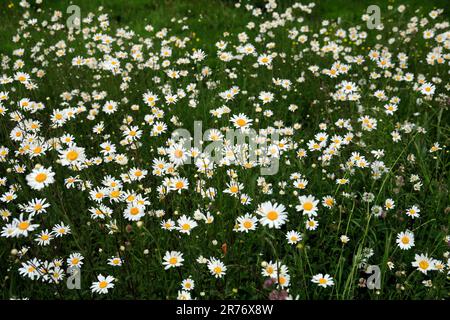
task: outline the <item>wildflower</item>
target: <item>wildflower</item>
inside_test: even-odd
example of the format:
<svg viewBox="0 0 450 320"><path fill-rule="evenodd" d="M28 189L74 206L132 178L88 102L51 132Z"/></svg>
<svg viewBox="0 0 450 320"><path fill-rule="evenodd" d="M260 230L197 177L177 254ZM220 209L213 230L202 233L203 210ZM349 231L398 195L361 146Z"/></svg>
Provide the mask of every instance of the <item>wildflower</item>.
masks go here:
<svg viewBox="0 0 450 320"><path fill-rule="evenodd" d="M420 216L419 212L420 214L420 209L415 205L414 204L411 208L407 209L406 214L410 217L414 219L414 218L418 218Z"/></svg>
<svg viewBox="0 0 450 320"><path fill-rule="evenodd" d="M234 124L235 128L241 129L245 129L249 127L251 125L252 121L252 120L245 115L241 113L237 115L235 115L229 120Z"/></svg>
<svg viewBox="0 0 450 320"><path fill-rule="evenodd" d="M274 205L270 202L265 202L260 204L257 210L258 215L260 215L260 222L263 226L267 226L271 228L279 229L287 220L287 213L285 209L284 205L275 203Z"/></svg>
<svg viewBox="0 0 450 320"><path fill-rule="evenodd" d="M329 286L333 286L334 284L333 278L328 274L322 275L324 274L321 273L314 275L311 281L321 287L325 288Z"/></svg>
<svg viewBox="0 0 450 320"><path fill-rule="evenodd" d="M70 145L68 149L60 151L60 159L62 166L78 165L84 161L86 159L85 154L85 149L72 144L73 145Z"/></svg>
<svg viewBox="0 0 450 320"><path fill-rule="evenodd" d="M425 95L433 95L435 91L435 86L430 83L424 83L420 88L420 92Z"/></svg>
<svg viewBox="0 0 450 320"><path fill-rule="evenodd" d="M24 236L24 237L28 236L28 233L33 231L40 225L36 224L33 224L31 218L25 219L24 218L22 213L19 218L15 218L13 221L13 225L15 228L13 235L18 237L19 236Z"/></svg>
<svg viewBox="0 0 450 320"><path fill-rule="evenodd" d="M296 208L297 211L302 212L310 217L315 215L316 217L318 208L317 205L319 202L319 200L316 200L314 196L310 195L308 196L303 196L299 197L299 199L300 205L297 205Z"/></svg>
<svg viewBox="0 0 450 320"><path fill-rule="evenodd" d="M165 267L164 269L166 270L170 268L173 268L182 266L182 262L184 261L182 253L177 251L166 251L166 252L163 258L163 264Z"/></svg>
<svg viewBox="0 0 450 320"><path fill-rule="evenodd" d="M244 232L248 233L248 231L252 231L256 229L258 221L258 219L252 215L250 214L246 214L243 216L238 217L236 223L237 227L237 231Z"/></svg>
<svg viewBox="0 0 450 320"><path fill-rule="evenodd" d="M317 220L315 220L312 218L311 218L306 221L306 229L312 231L316 230L319 224Z"/></svg>
<svg viewBox="0 0 450 320"><path fill-rule="evenodd" d="M193 290L195 287L194 279L193 281L191 278L186 278L188 279L184 279L181 284L182 290L189 291Z"/></svg>
<svg viewBox="0 0 450 320"><path fill-rule="evenodd" d="M288 244L292 244L290 245L296 244L300 241L302 240L302 236L297 232L293 230L291 231L289 231L286 235L286 239L288 240Z"/></svg>
<svg viewBox="0 0 450 320"><path fill-rule="evenodd" d="M212 275L216 278L221 278L226 274L227 268L220 260L212 257L208 260L208 262L207 266Z"/></svg>
<svg viewBox="0 0 450 320"><path fill-rule="evenodd" d="M108 264L112 266L122 266L123 261L122 260L120 257L115 257L113 256L112 258L108 259Z"/></svg>
<svg viewBox="0 0 450 320"><path fill-rule="evenodd" d="M343 244L347 244L350 240L350 238L346 235L341 235L340 238L341 243Z"/></svg>
<svg viewBox="0 0 450 320"><path fill-rule="evenodd" d="M404 250L408 250L412 247L414 246L414 235L411 231L407 230L408 231L398 233L397 236L396 242L400 248L400 249Z"/></svg>
<svg viewBox="0 0 450 320"><path fill-rule="evenodd" d="M191 299L191 294L190 292L185 290L180 290L182 291L178 291L177 301L178 300L191 300L192 298Z"/></svg>
<svg viewBox="0 0 450 320"><path fill-rule="evenodd" d="M31 188L36 190L40 190L49 185L55 182L54 178L55 174L52 170L52 168L47 168L40 166L39 167L35 167L31 173L26 176L26 179L28 184Z"/></svg>
<svg viewBox="0 0 450 320"><path fill-rule="evenodd" d="M415 261L411 262L413 267L417 267L418 270L425 274L427 274L428 271L435 270L435 264L433 260L429 258L427 254L415 254Z"/></svg>
<svg viewBox="0 0 450 320"><path fill-rule="evenodd" d="M178 226L177 227L178 230L182 233L184 233L190 235L191 230L199 225L196 222L190 218L185 215L182 215L177 221Z"/></svg>
<svg viewBox="0 0 450 320"><path fill-rule="evenodd" d="M109 275L105 277L101 274L100 273L97 277L97 281L92 283L91 287L90 287L93 293L97 293L104 294L108 293L108 290L114 288L114 283L112 282L116 279L114 277L110 276Z"/></svg>

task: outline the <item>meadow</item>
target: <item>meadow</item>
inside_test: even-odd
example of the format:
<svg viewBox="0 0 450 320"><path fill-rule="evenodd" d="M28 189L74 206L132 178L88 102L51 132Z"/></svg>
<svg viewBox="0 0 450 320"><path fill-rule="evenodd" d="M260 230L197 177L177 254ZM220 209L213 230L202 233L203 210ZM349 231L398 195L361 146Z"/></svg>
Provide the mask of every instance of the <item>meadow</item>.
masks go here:
<svg viewBox="0 0 450 320"><path fill-rule="evenodd" d="M341 1L241 0L83 1L10 0L0 2L0 299L8 299L352 299L447 299L450 286L449 181L450 25L447 1ZM378 7L380 16L366 10L372 4Z"/></svg>

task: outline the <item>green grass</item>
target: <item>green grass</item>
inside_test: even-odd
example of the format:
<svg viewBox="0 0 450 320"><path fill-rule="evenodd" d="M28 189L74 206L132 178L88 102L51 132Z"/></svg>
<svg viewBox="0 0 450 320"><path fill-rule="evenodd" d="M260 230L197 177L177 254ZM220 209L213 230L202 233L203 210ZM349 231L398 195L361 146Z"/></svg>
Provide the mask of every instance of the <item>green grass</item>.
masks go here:
<svg viewBox="0 0 450 320"><path fill-rule="evenodd" d="M399 1L319 1L311 15L301 14L306 22L289 22L259 43L253 40L259 31L245 28L250 21L257 22L270 17L267 13L257 19L241 8L235 8L233 1L204 0L68 1L44 1L45 13L37 13L34 3L29 11L40 20L49 19L54 9L65 13L68 4L79 4L83 17L102 6L112 23L104 33L114 36L116 28L125 27L136 32L133 43L141 42L140 37L149 37L155 45L143 53L159 53L161 42L154 33L168 26L170 36L190 38L185 49L174 49L171 68L189 71L189 77L172 80L162 70L132 69L130 88L124 91L118 89L123 80L105 71L71 67L71 59L78 55L87 56L85 41L78 34L75 41L67 42L67 32L31 31L30 39L13 43L23 12L16 1L0 3L0 56L11 56L12 50L26 48L24 71L29 72L35 67L47 70L37 90L29 91L17 84L0 86L0 91L9 91L12 102L6 105L10 112L18 110L17 102L24 97L45 103L46 109L35 114L24 112L27 118L40 120L43 128L39 135L47 139L71 133L90 157L99 155L101 144L106 138L117 145L118 152L127 154L131 160L125 167L110 162L75 172L57 164L58 152L53 150L38 158L12 155L19 145L10 139L10 132L16 124L6 115L0 118L0 145L10 148L10 158L27 167L24 174L17 174L12 169L16 162L0 162L0 177L7 177L7 186L0 186L1 195L13 184L18 187L18 198L10 203L0 203L0 209L10 209L13 218L19 217L21 204L35 198L46 198L51 205L47 213L36 218L40 231L62 221L71 226L72 235L53 240L49 246L37 246L32 237L0 238L0 298L69 299L109 298L114 299L175 299L182 280L190 276L196 281L192 296L199 299L267 299L276 286L264 288L265 277L261 276L261 262L277 260L288 266L291 278L290 295L304 299L448 299L448 265L444 272L432 271L424 275L411 266L415 253L425 253L446 263L445 254L448 250L449 206L449 155L446 147L449 143L448 82L448 63L432 66L426 64L423 59L433 46L415 33L410 44L388 44L387 39L398 36L391 27L405 28L412 15L422 16L434 8L445 8L446 1L408 1L406 11L402 14L386 9L388 5L399 6ZM198 173L193 165L180 166L178 173L189 180L190 188L180 194L172 192L160 200L156 191L164 179L151 174L152 160L160 157L157 148L164 146L172 131L180 127L192 130L194 120L203 120L203 129L230 126L230 116L243 112L253 120L260 119L255 128L275 126L274 121L282 121L286 127L302 126L289 138L299 146L285 152L277 175L264 177L273 186L273 194L264 194L257 182L260 172L258 167L250 169L234 166L246 193L252 197L251 205L243 206L238 200L222 192L230 181L226 168L218 168L210 179ZM331 79L323 75L316 77L307 69L312 65L328 69L334 61L332 55L319 56L309 50L304 52L301 60L294 59L307 45L287 38L287 30L308 24L314 33L319 32L322 19L336 20L340 16L344 29L359 25L366 29L360 18L370 4L380 4L383 22L386 26L381 40L377 40L375 31L368 31L367 41L361 46L347 40L341 44L352 49L351 55L365 55L378 43L387 46L394 57L401 51L409 56L408 72L425 75L427 81L441 77L436 91L445 95L441 102L438 98L418 104L417 99L424 96L413 90L411 83L397 82L388 77L369 81L369 71L380 70L370 61L363 66L353 65L349 75ZM151 203L146 210L165 210L165 219L177 220L182 213L192 217L196 209L208 210L216 217L213 224L199 223L190 236L160 229L161 218L145 215L142 226L123 218L124 203L110 204L120 232L108 235L104 221L91 219L88 209L95 205L86 190L69 190L64 187L64 178L77 174L96 188L107 174L118 178L131 166L149 170L149 174L143 181L125 185L125 189L144 194ZM83 254L82 290L68 290L64 283L50 284L23 278L17 271L21 264L34 257L44 260L65 259L74 251ZM66 108L60 94L76 89L88 93L105 90L108 97L100 101L128 99L116 113L109 116L101 112L94 121L86 119L86 113L60 128L50 128L52 110ZM319 133L319 123L327 123L329 135L347 133L333 124L340 118L350 119L355 133L362 133L327 165L323 165L311 151L304 160L296 156L297 147L307 148L306 143ZM227 50L234 51L238 33L246 31L259 53L266 52L268 42L276 42L275 52L286 54L286 58L275 58L273 70L254 66L255 58L225 63L217 59L215 42L226 39L229 43ZM265 200L285 204L290 221L280 229L271 229L259 225L256 231L241 234L232 230L238 216L254 212ZM388 97L397 96L402 100L394 117L382 112L384 103L372 97L374 88L361 84L361 113L357 102L335 102L328 96L342 79L356 82L365 78L378 89L386 90ZM338 203L330 210L320 205L317 231L305 230L305 217L295 211L299 196L310 194L319 199L326 195L333 195ZM340 169L354 152L359 152L372 162L376 160L369 151L384 149L387 172L377 180L372 179L369 169L357 169L351 174ZM168 129L165 135L149 137L150 126L143 124L151 109L142 102L142 95L148 90L158 94ZM190 108L186 97L174 106L165 106L161 86L166 83L173 91L194 82L198 85L198 108ZM366 263L381 266L381 289L373 291L358 286L360 279L368 277L359 266L364 248L371 248L374 254ZM29 189L25 177L37 163L53 167L57 182L40 191ZM59 59L52 51L45 56L49 66L43 66L29 56L29 52L41 38L45 49L64 39L74 51ZM144 132L141 149L133 150L121 145L122 133L120 127L128 115ZM225 278L216 279L196 259L200 256L220 258L228 268ZM105 296L92 293L89 287L99 273L117 278L116 286ZM251 96L257 97L262 90L276 93L276 101L262 108L273 110L273 117L267 118L257 111ZM182 251L185 260L183 266L165 271L161 263L165 251ZM202 63L183 66L172 62L195 49L202 49L209 55ZM393 143L390 133L406 121L411 122L426 129L426 135L413 129L411 133L403 133L401 142ZM416 246L404 252L394 242L398 233L409 229L415 233ZM213 202L203 197L193 189L200 176L219 192ZM372 205L382 205L388 197L396 202L385 218L374 217L370 212ZM328 272L334 279L335 285L325 290L311 282L311 276ZM298 171L309 181L307 189L294 194L290 175ZM377 118L378 129L370 132L362 131L358 119L362 114ZM235 100L225 103L217 94L237 85L242 90ZM209 79L216 87L192 77L204 66L209 66L214 71ZM298 230L304 238L298 245L289 245L284 237L288 230ZM272 84L273 77L291 79L293 89L285 92ZM233 110L219 119L210 116L210 111L224 104ZM119 269L105 263L112 255L119 255L126 262ZM420 207L421 217L413 220L404 214L413 204ZM106 136L92 134L92 126L104 120ZM419 191L414 190L410 177L417 174L423 184ZM132 41L125 41L122 48L115 43L112 50L130 52ZM332 37L338 26L332 24L326 34L318 36L322 46L324 36ZM375 200L369 204L361 200L364 192L373 193ZM351 179L349 185L337 186L333 180L344 177ZM23 256L10 254L13 249L19 250L25 246L30 248ZM432 154L428 151L436 141L444 149ZM280 13L295 1L279 1ZM340 235L347 235L351 241L344 246L339 239ZM421 281L432 279L433 287L425 287ZM82 100L78 95L68 105L74 106ZM292 113L287 107L293 103L300 107ZM183 125L177 125L169 120L175 115ZM232 80L227 75L231 69L238 77ZM263 8L265 1L253 1L254 5ZM148 33L144 27L150 24L156 29ZM139 111L130 110L133 103L141 106ZM388 270L388 261L395 263L394 270ZM94 56L100 60L104 55L96 50ZM4 69L1 74L13 75L12 70ZM448 21L448 10L439 20ZM304 73L306 82L295 82ZM160 84L153 81L153 75L161 78ZM280 187L279 182L287 182L287 188ZM89 110L92 102L83 102Z"/></svg>

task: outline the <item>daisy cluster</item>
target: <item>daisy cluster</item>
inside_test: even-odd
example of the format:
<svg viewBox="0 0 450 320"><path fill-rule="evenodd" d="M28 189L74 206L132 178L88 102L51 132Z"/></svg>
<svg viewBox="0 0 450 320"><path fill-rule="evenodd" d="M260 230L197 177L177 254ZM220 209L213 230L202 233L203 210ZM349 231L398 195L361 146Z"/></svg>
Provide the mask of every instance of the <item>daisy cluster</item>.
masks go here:
<svg viewBox="0 0 450 320"><path fill-rule="evenodd" d="M439 298L448 296L445 287L450 268L448 221L448 133L450 26L447 15L439 8L426 13L404 5L390 6L383 11L383 23L373 30L366 27L366 13L355 25L324 19L318 22L311 18L316 3L285 5L269 0L260 5L240 0L229 9L245 18L238 27L216 34L214 42L203 40L193 28L203 17L184 17L167 20L166 26L146 25L142 33L114 22L104 8L82 14L81 28L67 28L65 13L48 9L44 1L22 0L12 52L0 54L0 196L2 271L11 295L76 297L107 294L112 298L204 299L209 298L354 298L380 294L385 298L415 296ZM194 121L201 121L208 132L200 138L202 147L186 145L171 133L178 129L192 130ZM231 143L226 136L231 129L244 132L257 129L257 150ZM372 265L380 266L383 291L368 291L366 269ZM67 290L68 266L81 270L82 291ZM221 161L215 162L203 147L220 141ZM276 174L262 176L260 169L274 161L279 164Z"/></svg>

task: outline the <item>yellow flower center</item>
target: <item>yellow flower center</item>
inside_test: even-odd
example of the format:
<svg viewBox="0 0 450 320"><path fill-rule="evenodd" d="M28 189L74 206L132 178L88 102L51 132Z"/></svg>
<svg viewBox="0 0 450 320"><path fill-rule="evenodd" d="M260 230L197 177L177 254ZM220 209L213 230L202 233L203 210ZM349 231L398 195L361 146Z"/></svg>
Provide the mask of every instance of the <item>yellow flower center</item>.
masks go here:
<svg viewBox="0 0 450 320"><path fill-rule="evenodd" d="M111 190L110 196L114 198L116 198L120 196L120 190L113 190L112 192Z"/></svg>
<svg viewBox="0 0 450 320"><path fill-rule="evenodd" d="M420 268L425 270L428 269L429 265L428 261L424 260L422 260L419 264L419 266Z"/></svg>
<svg viewBox="0 0 450 320"><path fill-rule="evenodd" d="M180 189L184 187L184 183L182 181L178 181L175 185L176 190L177 189Z"/></svg>
<svg viewBox="0 0 450 320"><path fill-rule="evenodd" d="M254 224L250 221L245 221L243 225L244 227L244 228L248 229L252 227L253 225Z"/></svg>
<svg viewBox="0 0 450 320"><path fill-rule="evenodd" d="M36 175L35 180L40 183L44 182L47 178L47 174L43 173L40 173Z"/></svg>
<svg viewBox="0 0 450 320"><path fill-rule="evenodd" d="M30 225L31 224L27 221L22 221L24 222L20 222L18 225L18 228L23 231L28 229L28 228Z"/></svg>
<svg viewBox="0 0 450 320"><path fill-rule="evenodd" d="M240 118L242 119L238 119L236 122L237 125L241 127L245 126L247 122L245 121L247 120Z"/></svg>
<svg viewBox="0 0 450 320"><path fill-rule="evenodd" d="M307 202L303 204L303 206L304 210L309 211L313 209L313 204L311 202Z"/></svg>
<svg viewBox="0 0 450 320"><path fill-rule="evenodd" d="M67 153L66 158L70 161L74 161L78 158L79 154L76 151L72 150Z"/></svg>
<svg viewBox="0 0 450 320"><path fill-rule="evenodd" d="M182 150L176 150L174 153L174 154L176 158L180 158L184 155L183 154Z"/></svg>

